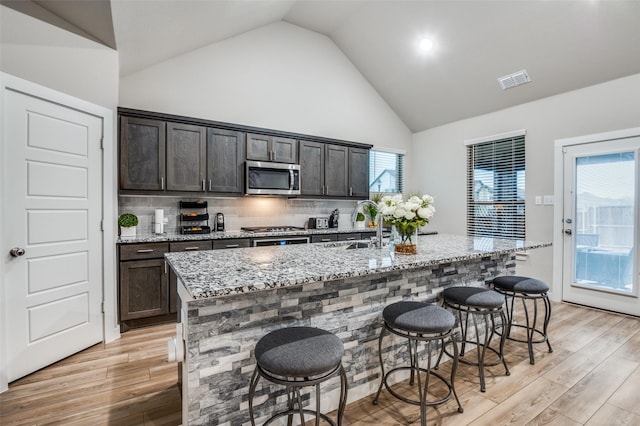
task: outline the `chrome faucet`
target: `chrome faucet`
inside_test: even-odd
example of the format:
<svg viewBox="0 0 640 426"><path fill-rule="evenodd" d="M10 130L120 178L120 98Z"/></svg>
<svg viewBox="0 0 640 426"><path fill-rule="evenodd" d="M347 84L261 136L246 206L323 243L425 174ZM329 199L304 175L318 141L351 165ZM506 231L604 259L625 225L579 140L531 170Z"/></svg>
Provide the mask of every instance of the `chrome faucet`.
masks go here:
<svg viewBox="0 0 640 426"><path fill-rule="evenodd" d="M383 221L381 217L380 206L372 200L366 199L368 200L362 200L358 202L352 214L351 221L354 226L355 222L358 212L363 205L368 204L373 205L377 210L376 217L371 219L377 222L376 236L376 240L375 242L376 248L381 249L382 247L382 223Z"/></svg>

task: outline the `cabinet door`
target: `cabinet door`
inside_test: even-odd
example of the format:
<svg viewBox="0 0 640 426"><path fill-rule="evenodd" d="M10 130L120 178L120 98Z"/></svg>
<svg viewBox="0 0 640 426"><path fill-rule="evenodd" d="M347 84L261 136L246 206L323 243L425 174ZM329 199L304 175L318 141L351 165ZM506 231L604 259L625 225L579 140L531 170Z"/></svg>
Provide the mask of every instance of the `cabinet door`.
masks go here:
<svg viewBox="0 0 640 426"><path fill-rule="evenodd" d="M272 161L278 162L285 163L297 164L298 156L298 141L295 139L274 136L272 139Z"/></svg>
<svg viewBox="0 0 640 426"><path fill-rule="evenodd" d="M324 195L324 162L325 146L321 143L306 141L300 141L300 181L301 195L308 195L319 196Z"/></svg>
<svg viewBox="0 0 640 426"><path fill-rule="evenodd" d="M206 137L205 128L197 126L174 123L167 123L167 189L179 191L204 191L205 170L206 164Z"/></svg>
<svg viewBox="0 0 640 426"><path fill-rule="evenodd" d="M262 161L271 161L271 148L272 140L271 136L248 133L246 141L246 156L247 160Z"/></svg>
<svg viewBox="0 0 640 426"><path fill-rule="evenodd" d="M165 261L161 259L152 259L150 260L130 261L120 262L120 320L127 320L168 314L168 281L166 271Z"/></svg>
<svg viewBox="0 0 640 426"><path fill-rule="evenodd" d="M325 195L332 196L348 196L348 147L328 144L325 147Z"/></svg>
<svg viewBox="0 0 640 426"><path fill-rule="evenodd" d="M208 184L207 189L211 192L234 193L244 193L244 163L245 133L209 128L207 131L207 178Z"/></svg>
<svg viewBox="0 0 640 426"><path fill-rule="evenodd" d="M349 148L349 196L356 198L368 198L369 194L369 185L368 181L369 169L369 149L353 148Z"/></svg>
<svg viewBox="0 0 640 426"><path fill-rule="evenodd" d="M161 121L122 116L120 120L120 138L119 145L120 171L120 189L143 190L164 190L165 176L165 149L166 145L165 122Z"/></svg>

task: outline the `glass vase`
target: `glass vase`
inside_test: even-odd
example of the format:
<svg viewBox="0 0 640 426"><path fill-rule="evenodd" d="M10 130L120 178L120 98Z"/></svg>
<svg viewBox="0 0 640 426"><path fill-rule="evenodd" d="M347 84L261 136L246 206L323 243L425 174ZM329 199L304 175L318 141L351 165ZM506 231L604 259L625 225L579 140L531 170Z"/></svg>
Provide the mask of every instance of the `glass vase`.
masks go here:
<svg viewBox="0 0 640 426"><path fill-rule="evenodd" d="M418 233L416 228L412 232L402 232L398 230L398 241L396 241L394 249L395 253L400 254L417 254L417 247Z"/></svg>

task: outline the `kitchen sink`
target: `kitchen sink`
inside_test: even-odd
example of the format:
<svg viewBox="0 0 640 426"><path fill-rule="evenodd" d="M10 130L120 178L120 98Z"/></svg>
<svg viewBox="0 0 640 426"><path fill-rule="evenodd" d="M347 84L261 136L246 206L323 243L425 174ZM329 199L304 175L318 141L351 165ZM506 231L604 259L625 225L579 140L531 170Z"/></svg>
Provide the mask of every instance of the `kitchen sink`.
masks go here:
<svg viewBox="0 0 640 426"><path fill-rule="evenodd" d="M361 241L356 241L346 246L345 250L355 249L368 248L370 247L370 243L369 242Z"/></svg>
<svg viewBox="0 0 640 426"><path fill-rule="evenodd" d="M370 241L351 241L349 242L345 242L329 243L324 246L326 248L338 250L344 250L361 249L370 248Z"/></svg>

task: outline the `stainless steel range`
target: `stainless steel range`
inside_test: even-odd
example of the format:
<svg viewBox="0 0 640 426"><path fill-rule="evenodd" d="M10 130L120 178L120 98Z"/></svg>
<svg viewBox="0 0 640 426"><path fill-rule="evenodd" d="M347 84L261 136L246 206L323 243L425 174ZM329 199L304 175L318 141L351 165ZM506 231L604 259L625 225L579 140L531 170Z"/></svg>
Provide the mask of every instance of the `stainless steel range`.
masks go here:
<svg viewBox="0 0 640 426"><path fill-rule="evenodd" d="M252 239L252 246L256 247L263 246L283 245L300 244L306 244L310 242L309 236L274 236L272 237L268 236L266 237ZM267 233L271 232L275 233L304 231L306 228L291 226L265 226L261 227L242 227L241 230L253 233Z"/></svg>

